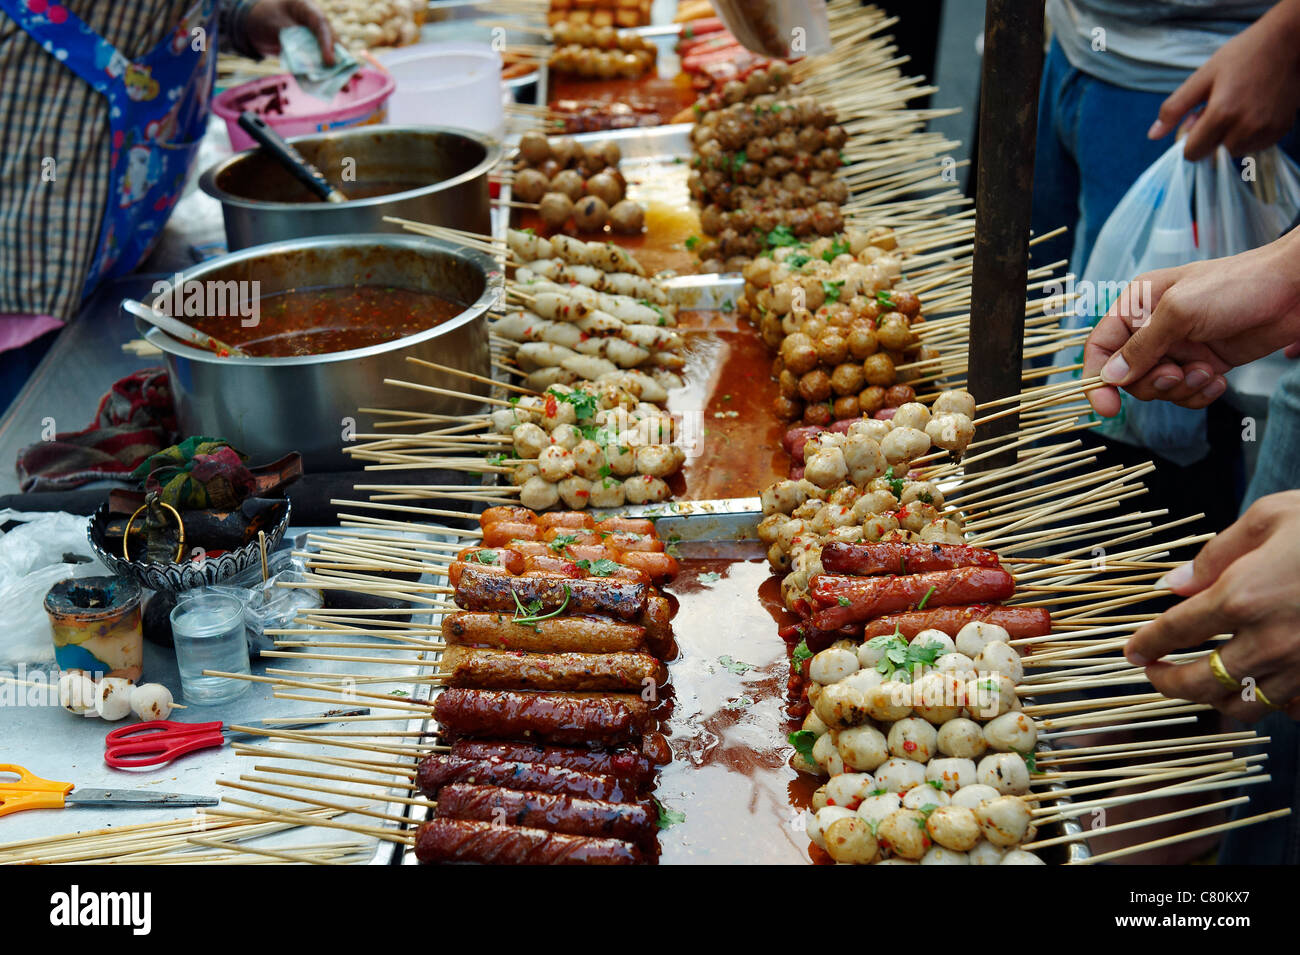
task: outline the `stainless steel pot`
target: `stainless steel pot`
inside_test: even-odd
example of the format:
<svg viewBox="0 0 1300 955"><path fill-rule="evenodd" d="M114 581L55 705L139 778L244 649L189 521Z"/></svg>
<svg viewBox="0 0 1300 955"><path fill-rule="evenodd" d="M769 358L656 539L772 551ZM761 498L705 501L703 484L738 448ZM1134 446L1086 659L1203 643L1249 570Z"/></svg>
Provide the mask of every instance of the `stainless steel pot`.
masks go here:
<svg viewBox="0 0 1300 955"><path fill-rule="evenodd" d="M200 434L223 438L261 464L294 449L302 453L307 470L334 471L354 468L343 449L349 432L371 432L370 419L357 413L362 406L463 415L483 409L476 403L385 384L386 377L478 394L484 389L465 378L417 366L405 360L409 355L486 376L491 375L486 312L502 293L503 279L498 262L488 256L444 241L416 236L361 235L302 239L257 246L197 265L179 275L182 290L221 288L216 283L259 281L262 296L289 289L359 284L389 285L436 293L464 304L462 313L428 330L385 343L337 353L288 357L226 358L186 345L137 318L137 333L164 351L181 428L186 435ZM165 306L159 294L148 302Z"/></svg>
<svg viewBox="0 0 1300 955"><path fill-rule="evenodd" d="M369 186L397 186L397 191L336 204L319 201L275 161L260 150L243 151L204 171L199 187L222 203L228 248L231 252L261 243L301 237L374 232L401 233L401 227L383 221L384 216L397 216L489 235L490 205L488 174L501 157L500 143L479 133L458 128L365 126L323 134L289 138L289 142L346 193Z"/></svg>

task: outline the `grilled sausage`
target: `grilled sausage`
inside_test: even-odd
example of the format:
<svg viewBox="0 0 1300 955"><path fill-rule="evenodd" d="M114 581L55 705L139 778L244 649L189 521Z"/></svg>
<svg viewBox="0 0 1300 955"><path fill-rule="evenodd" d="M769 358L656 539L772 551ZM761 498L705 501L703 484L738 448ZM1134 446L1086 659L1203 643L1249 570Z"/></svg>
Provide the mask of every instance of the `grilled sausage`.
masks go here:
<svg viewBox="0 0 1300 955"><path fill-rule="evenodd" d="M826 573L862 576L889 575L904 575L974 566L996 568L1001 566L997 554L990 550L970 546L933 543L858 543L830 542L821 549L821 563Z"/></svg>
<svg viewBox="0 0 1300 955"><path fill-rule="evenodd" d="M443 618L442 637L448 644L485 646L499 649L540 652L574 652L591 653L640 651L647 647L646 626L593 615L572 615L543 620L531 625L514 624L510 614L482 612L459 612Z"/></svg>
<svg viewBox="0 0 1300 955"><path fill-rule="evenodd" d="M437 796L437 818L466 819L580 835L620 839L648 847L656 842L657 816L649 805L603 801L565 795L507 789L497 787L454 784L443 788Z"/></svg>
<svg viewBox="0 0 1300 955"><path fill-rule="evenodd" d="M525 827L502 826L471 820L435 819L422 825L417 832L415 852L418 860L425 864L464 862L503 865L629 865L643 863L642 853L634 845L620 840L572 835Z"/></svg>
<svg viewBox="0 0 1300 955"><path fill-rule="evenodd" d="M523 562L524 554L512 548L467 547L457 553L456 560L460 562L473 563L488 566L498 566L505 567L509 573L515 574L521 573L524 566Z"/></svg>
<svg viewBox="0 0 1300 955"><path fill-rule="evenodd" d="M638 570L649 577L654 583L660 583L673 579L679 571L679 562L671 555L663 552L643 551L625 551L620 553L616 559L619 563Z"/></svg>
<svg viewBox="0 0 1300 955"><path fill-rule="evenodd" d="M508 546L515 540L528 541L540 540L541 528L535 523L518 521L501 520L483 527L482 545L486 547L497 547Z"/></svg>
<svg viewBox="0 0 1300 955"><path fill-rule="evenodd" d="M448 581L453 588L458 585L466 567L471 566L478 568L485 574L506 577L514 576L506 566L498 564L481 564L477 562L469 562L457 560L448 566Z"/></svg>
<svg viewBox="0 0 1300 955"><path fill-rule="evenodd" d="M523 574L532 575L545 575L556 576L574 579L582 576L582 572L573 561L552 555L531 555L524 558L524 565Z"/></svg>
<svg viewBox="0 0 1300 955"><path fill-rule="evenodd" d="M606 690L639 693L648 685L657 685L661 678L661 665L652 655L641 653L536 653L451 646L444 651L440 664L448 686L499 689L594 691Z"/></svg>
<svg viewBox="0 0 1300 955"><path fill-rule="evenodd" d="M485 529L491 525L503 521L515 523L536 523L537 515L530 509L518 506L494 506L485 509L479 516L480 526Z"/></svg>
<svg viewBox="0 0 1300 955"><path fill-rule="evenodd" d="M577 796L614 802L630 802L636 799L635 788L612 776L588 773L559 766L512 761L474 760L447 754L433 754L420 761L416 780L422 792L430 798L437 798L442 788L455 783L497 786L507 788Z"/></svg>
<svg viewBox="0 0 1300 955"><path fill-rule="evenodd" d="M814 627L825 630L837 629L847 624L912 609L924 601L926 608L965 604L1002 601L1014 595L1014 578L1001 568L964 567L958 569L891 577L848 577L826 574L818 574L810 582L809 595L821 608L812 615L811 622Z"/></svg>
<svg viewBox="0 0 1300 955"><path fill-rule="evenodd" d="M540 606L540 613L550 613L562 607L568 612L606 614L625 620L637 619L646 608L648 589L646 585L622 581L602 580L568 579L542 576L510 578L479 572L479 568L466 566L455 589L455 600L458 605L469 610L516 611L519 605L527 606L536 601Z"/></svg>
<svg viewBox="0 0 1300 955"><path fill-rule="evenodd" d="M651 536L656 536L655 522L648 519L617 516L612 516L596 523L594 528L599 532L626 533L636 533Z"/></svg>
<svg viewBox="0 0 1300 955"><path fill-rule="evenodd" d="M585 695L573 693L543 693L522 691L449 688L437 695L433 710L443 734L450 738L468 737L518 739L569 745L607 746L630 742L645 729L649 719L649 706L640 697L631 694Z"/></svg>
<svg viewBox="0 0 1300 955"><path fill-rule="evenodd" d="M559 511L537 515L537 523L544 528L589 529L594 526L595 520L590 513L583 511Z"/></svg>
<svg viewBox="0 0 1300 955"><path fill-rule="evenodd" d="M624 781L639 789L644 789L652 783L655 772L655 763L648 755L629 747L621 747L606 751L491 740L461 740L452 745L451 754L473 760L503 760L559 766L591 774L611 776Z"/></svg>
<svg viewBox="0 0 1300 955"><path fill-rule="evenodd" d="M862 634L864 639L894 633L896 629L909 640L922 631L928 629L937 629L954 636L967 622L979 621L1002 626L1012 638L1047 636L1051 634L1051 619L1047 609L1034 607L1008 607L986 604L975 605L942 607L933 610L913 611L880 617L867 623Z"/></svg>

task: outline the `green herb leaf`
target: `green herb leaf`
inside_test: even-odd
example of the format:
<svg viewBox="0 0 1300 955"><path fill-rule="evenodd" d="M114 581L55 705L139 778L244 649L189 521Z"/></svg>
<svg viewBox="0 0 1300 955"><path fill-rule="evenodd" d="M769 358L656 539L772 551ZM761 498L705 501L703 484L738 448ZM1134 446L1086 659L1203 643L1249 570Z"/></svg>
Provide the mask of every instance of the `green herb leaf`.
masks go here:
<svg viewBox="0 0 1300 955"><path fill-rule="evenodd" d="M720 664L730 672L737 675L742 675L752 669L754 669L754 665L735 660L730 655L725 655L718 658L718 663Z"/></svg>
<svg viewBox="0 0 1300 955"><path fill-rule="evenodd" d="M918 604L916 610L924 610L929 599L937 588L932 585Z"/></svg>
<svg viewBox="0 0 1300 955"><path fill-rule="evenodd" d="M825 300L832 303L838 302L845 280L823 280L822 284Z"/></svg>
<svg viewBox="0 0 1300 955"><path fill-rule="evenodd" d="M559 534L548 545L549 549L558 554L563 552L569 545L578 540L577 535L571 534Z"/></svg>
<svg viewBox="0 0 1300 955"><path fill-rule="evenodd" d="M804 674L803 665L805 661L810 660L814 655L807 645L806 640L801 640L792 653L791 664L792 670L797 673Z"/></svg>
<svg viewBox="0 0 1300 955"><path fill-rule="evenodd" d="M881 307L891 311L895 309L895 303L890 292L885 290L881 290L876 292L876 301Z"/></svg>
<svg viewBox="0 0 1300 955"><path fill-rule="evenodd" d="M616 562L607 558L601 558L594 562L586 559L577 561L576 565L589 576L606 577L616 572L620 565Z"/></svg>
<svg viewBox="0 0 1300 955"><path fill-rule="evenodd" d="M816 761L812 756L813 747L817 739L817 734L806 730L801 730L789 733L786 739L804 759L812 765L816 765Z"/></svg>
<svg viewBox="0 0 1300 955"><path fill-rule="evenodd" d="M497 555L491 551L479 550L472 555L471 559L480 564L495 565L497 562Z"/></svg>
<svg viewBox="0 0 1300 955"><path fill-rule="evenodd" d="M693 251L700 242L701 240L699 236L692 235L687 237L684 241L685 248L689 251Z"/></svg>
<svg viewBox="0 0 1300 955"><path fill-rule="evenodd" d="M941 780L927 780L926 784L938 791L942 791L944 787Z"/></svg>
<svg viewBox="0 0 1300 955"><path fill-rule="evenodd" d="M847 607L851 605L851 601L848 597L844 596L837 597L837 602L839 606Z"/></svg>
<svg viewBox="0 0 1300 955"><path fill-rule="evenodd" d="M842 236L836 235L833 240L830 248L822 253L822 257L826 262L831 262L840 255L849 254L851 251L849 244Z"/></svg>
<svg viewBox="0 0 1300 955"><path fill-rule="evenodd" d="M1015 751L1021 756L1025 763L1027 770L1031 773L1036 773L1036 754L1033 750L1025 752Z"/></svg>
<svg viewBox="0 0 1300 955"><path fill-rule="evenodd" d="M686 818L685 812L674 810L664 805L656 798L653 797L657 812L657 827L660 829L666 829L674 825L684 822Z"/></svg>
<svg viewBox="0 0 1300 955"><path fill-rule="evenodd" d="M573 406L578 420L585 420L594 416L599 409L596 397L581 391L575 391L564 393L557 392L552 389L548 392L559 400L563 401Z"/></svg>
<svg viewBox="0 0 1300 955"><path fill-rule="evenodd" d="M540 600L532 600L527 607L523 606L516 592L512 588L511 592L518 612L511 620L517 624L538 630L537 624L541 621L559 616L567 606L570 601L572 594L571 589L566 583L563 587L565 594L565 599L557 609L547 614L540 614L542 605Z"/></svg>
<svg viewBox="0 0 1300 955"><path fill-rule="evenodd" d="M787 246L795 246L800 245L799 241L792 231L789 226L783 224L777 226L766 235L766 244L769 249Z"/></svg>

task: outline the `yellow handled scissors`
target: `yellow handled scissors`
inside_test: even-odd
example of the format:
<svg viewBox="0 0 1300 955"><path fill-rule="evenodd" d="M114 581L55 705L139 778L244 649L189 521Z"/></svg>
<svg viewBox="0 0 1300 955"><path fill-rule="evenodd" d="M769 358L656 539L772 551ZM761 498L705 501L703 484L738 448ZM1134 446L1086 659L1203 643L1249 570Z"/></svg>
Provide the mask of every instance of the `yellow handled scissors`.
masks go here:
<svg viewBox="0 0 1300 955"><path fill-rule="evenodd" d="M214 797L132 790L77 789L73 783L42 779L23 767L15 764L0 764L0 776L12 775L17 777L16 781L7 781L0 777L0 816L32 809L60 809L69 806L85 806L109 808L176 808L216 806L220 800Z"/></svg>

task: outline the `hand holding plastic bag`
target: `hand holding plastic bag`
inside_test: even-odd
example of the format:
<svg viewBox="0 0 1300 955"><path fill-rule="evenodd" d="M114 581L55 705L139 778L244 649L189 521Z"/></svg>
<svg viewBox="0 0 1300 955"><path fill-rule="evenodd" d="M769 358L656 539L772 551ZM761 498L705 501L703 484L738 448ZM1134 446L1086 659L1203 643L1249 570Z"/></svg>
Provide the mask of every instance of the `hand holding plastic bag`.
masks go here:
<svg viewBox="0 0 1300 955"><path fill-rule="evenodd" d="M1176 142L1128 191L1104 224L1084 271L1074 311L1063 319L1063 327L1079 328L1097 324L1133 278L1147 272L1241 253L1273 241L1289 227L1300 207L1300 170L1276 147L1237 162L1222 147L1206 160L1190 164L1184 159L1182 142ZM1165 402L1144 402L1124 393L1119 416L1104 421L1098 431L1106 436L1147 448L1179 464L1190 464L1208 453L1204 411L1184 408ZM1082 347L1058 353L1055 364L1066 365L1082 362ZM1134 289L1127 294L1149 303L1156 290Z"/></svg>

